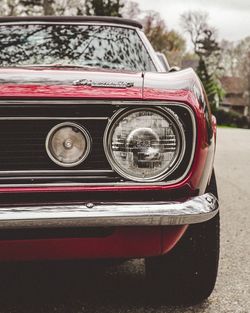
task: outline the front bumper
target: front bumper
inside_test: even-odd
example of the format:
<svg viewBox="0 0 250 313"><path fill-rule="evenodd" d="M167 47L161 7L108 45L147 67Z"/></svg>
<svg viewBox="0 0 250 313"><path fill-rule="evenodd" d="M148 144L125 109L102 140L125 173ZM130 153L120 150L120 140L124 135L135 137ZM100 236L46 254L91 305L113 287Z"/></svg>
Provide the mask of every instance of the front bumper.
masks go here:
<svg viewBox="0 0 250 313"><path fill-rule="evenodd" d="M155 226L180 225L200 223L209 220L218 213L218 201L212 194L208 193L203 195L191 198L184 202L161 202L139 203L99 203L95 204L91 203L83 204L61 205L55 205L0 207L0 229L9 229L55 227L90 227L125 226Z"/></svg>

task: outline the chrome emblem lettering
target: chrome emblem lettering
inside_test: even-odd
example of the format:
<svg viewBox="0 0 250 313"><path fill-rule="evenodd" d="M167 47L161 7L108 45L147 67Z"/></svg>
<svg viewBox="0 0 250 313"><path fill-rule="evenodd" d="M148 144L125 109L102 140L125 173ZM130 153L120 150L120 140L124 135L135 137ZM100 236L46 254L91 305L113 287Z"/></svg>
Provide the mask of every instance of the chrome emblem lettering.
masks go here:
<svg viewBox="0 0 250 313"><path fill-rule="evenodd" d="M135 86L133 82L128 82L120 81L116 82L108 81L102 81L98 82L90 80L84 79L78 79L80 80L75 80L73 83L74 86L85 86L98 87L123 88L127 88Z"/></svg>

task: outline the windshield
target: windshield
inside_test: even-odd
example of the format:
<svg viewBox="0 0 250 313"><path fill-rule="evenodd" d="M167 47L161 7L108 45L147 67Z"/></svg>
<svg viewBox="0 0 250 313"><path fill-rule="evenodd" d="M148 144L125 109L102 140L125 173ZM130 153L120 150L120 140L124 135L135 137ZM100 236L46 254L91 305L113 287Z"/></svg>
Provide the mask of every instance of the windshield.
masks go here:
<svg viewBox="0 0 250 313"><path fill-rule="evenodd" d="M45 24L39 25L25 24L27 25L0 25L0 67L46 66L52 65L57 66L68 66L95 67L137 71L155 71L155 68L148 53L136 31L132 29L115 26L101 25L49 25Z"/></svg>

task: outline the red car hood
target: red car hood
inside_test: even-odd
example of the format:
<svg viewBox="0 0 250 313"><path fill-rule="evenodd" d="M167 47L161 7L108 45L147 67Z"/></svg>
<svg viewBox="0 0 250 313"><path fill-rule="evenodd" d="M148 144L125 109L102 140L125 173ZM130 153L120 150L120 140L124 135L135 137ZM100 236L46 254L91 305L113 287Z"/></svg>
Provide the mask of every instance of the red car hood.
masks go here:
<svg viewBox="0 0 250 313"><path fill-rule="evenodd" d="M168 100L189 102L194 92L194 86L201 86L193 70L189 69L171 73L165 73L119 72L108 70L93 70L54 68L37 67L32 69L22 68L0 68L0 98L77 98L108 99L140 100L141 99ZM78 80L87 80L88 85L75 85Z"/></svg>
<svg viewBox="0 0 250 313"><path fill-rule="evenodd" d="M27 69L21 68L0 68L0 97L13 97L18 98L22 97L27 98L33 97L46 98L112 98L135 99L141 99L142 95L143 77L142 73L105 71L99 70L98 71L78 69L56 69L40 67L38 68ZM79 80L86 80L91 84L85 85L74 85ZM123 86L124 83L130 85L127 87ZM122 83L120 88L118 83ZM91 86L92 81L95 85ZM102 86L106 84L106 87Z"/></svg>

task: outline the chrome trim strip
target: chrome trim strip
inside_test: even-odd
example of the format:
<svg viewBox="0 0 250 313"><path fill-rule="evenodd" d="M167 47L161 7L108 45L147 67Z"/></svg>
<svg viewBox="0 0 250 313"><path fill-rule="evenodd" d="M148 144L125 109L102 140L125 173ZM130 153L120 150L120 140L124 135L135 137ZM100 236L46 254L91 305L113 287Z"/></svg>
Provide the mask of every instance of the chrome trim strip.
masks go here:
<svg viewBox="0 0 250 313"><path fill-rule="evenodd" d="M108 117L55 117L51 116L53 117L0 117L0 121L1 120L7 121L12 120L10 121L15 120L51 120L87 120L107 120L110 118Z"/></svg>
<svg viewBox="0 0 250 313"><path fill-rule="evenodd" d="M99 175L97 174L103 175L111 173L115 173L114 172L113 170L49 170L51 171L45 170L29 170L27 171L21 170L17 171L0 171L0 178L1 176L18 175L23 175L27 174L38 175L48 175L48 173L51 174L76 174L74 175L83 174L90 175L94 174L95 175Z"/></svg>
<svg viewBox="0 0 250 313"><path fill-rule="evenodd" d="M84 182L88 180L92 180L91 181L95 180L95 179L99 181L99 185L101 180L114 181L115 179L119 179L119 177L118 176L114 177L106 175L107 176L101 175L90 174L86 176L81 176L77 175L73 176L27 176L11 177L13 176L7 177L1 177L1 181L13 181L15 182L24 180L33 182L33 187L37 187L38 186L35 181L35 180L39 181L40 179L40 186L42 186L41 180L54 181L63 181L61 180L67 181ZM0 188L6 186L0 184ZM106 184L107 183L103 182L102 185ZM52 187L56 185L54 184L56 183L52 184ZM97 185L95 184L93 183L93 185ZM25 186L27 186L26 183Z"/></svg>
<svg viewBox="0 0 250 313"><path fill-rule="evenodd" d="M55 104L58 105L62 105L62 106L71 104L78 105L104 105L123 106L127 106L125 107L132 105L143 106L147 105L154 106L159 106L170 105L170 106L179 104L188 107L188 105L184 103L180 102L169 101L163 100L142 100L144 99L138 100L106 100L98 99L94 100L78 99L72 99L68 100L62 99L55 99L57 100L52 99L51 100L43 99L32 100L4 99L6 100L0 99L0 105L9 104L9 105L13 104L26 105L51 105Z"/></svg>
<svg viewBox="0 0 250 313"><path fill-rule="evenodd" d="M184 202L169 202L133 203L99 203L95 204L91 203L66 205L23 206L17 207L4 207L0 208L0 229L8 228L9 229L21 228L54 227L78 227L135 226L152 226L175 225L180 225L200 223L209 220L217 214L218 210L218 200L211 194L206 194L189 199Z"/></svg>
<svg viewBox="0 0 250 313"><path fill-rule="evenodd" d="M109 183L105 182L101 183L78 183L74 182L60 183L33 183L35 182L28 184L0 184L0 191L2 187L3 188L23 188L27 187L27 188L31 187L35 189L35 188L50 187L83 187L81 188L88 187L96 187L94 186L102 187L111 186L111 187L136 186L144 187L145 186L164 186L168 185L168 183L163 181L164 182L146 183L140 183L123 181L121 177L121 182L113 182ZM30 177L30 179L36 178L34 177ZM54 177L58 179L61 177ZM73 177L69 177L68 179L72 178Z"/></svg>

